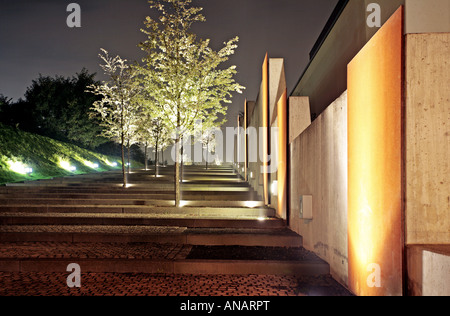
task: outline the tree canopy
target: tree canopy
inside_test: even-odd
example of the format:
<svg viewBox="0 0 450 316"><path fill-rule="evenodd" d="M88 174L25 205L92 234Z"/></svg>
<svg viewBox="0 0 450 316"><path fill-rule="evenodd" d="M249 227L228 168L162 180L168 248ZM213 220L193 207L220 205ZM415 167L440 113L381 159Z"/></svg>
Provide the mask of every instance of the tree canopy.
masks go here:
<svg viewBox="0 0 450 316"><path fill-rule="evenodd" d="M0 121L7 125L62 141L69 142L88 149L94 149L108 141L106 138L99 136L102 131L98 121L89 118L89 109L97 99L97 97L85 91L87 86L97 83L95 79L95 74L91 74L84 68L82 71L74 76L66 78L61 76L50 77L41 75L35 79L25 93L25 99L13 102L5 97L0 102Z"/></svg>
<svg viewBox="0 0 450 316"><path fill-rule="evenodd" d="M179 206L180 194L179 184L180 180L179 164L180 160L180 141L181 135L194 133L196 121L216 122L219 127L222 122L218 121L219 115L226 115L227 109L223 103L229 103L233 92L241 92L244 87L234 81L233 77L236 73L236 66L223 69L220 67L234 52L237 46L238 38L234 38L225 43L221 50L215 52L209 45L211 40L198 38L191 30L193 23L205 21L205 17L201 14L202 8L193 6L191 0L150 0L150 8L158 13L158 19L148 16L144 23L146 28L141 31L147 35L147 40L140 44L141 49L146 53L143 66L137 66L145 94L145 98L147 105L153 107L168 128L173 131L176 149L175 167L176 205Z"/></svg>

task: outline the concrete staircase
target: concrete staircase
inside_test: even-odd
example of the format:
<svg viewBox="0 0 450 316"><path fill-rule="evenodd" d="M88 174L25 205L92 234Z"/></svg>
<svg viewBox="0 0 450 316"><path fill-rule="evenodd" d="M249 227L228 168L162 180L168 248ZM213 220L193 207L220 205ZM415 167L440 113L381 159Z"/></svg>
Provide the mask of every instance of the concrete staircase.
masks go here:
<svg viewBox="0 0 450 316"><path fill-rule="evenodd" d="M186 166L183 173L182 194L182 208L174 207L173 167L160 167L156 178L154 170L132 170L128 177L129 188L121 187L121 173L117 171L15 184L0 187L0 245L4 250L0 255L0 271L62 271L71 262L79 263L86 272L117 272L237 274L329 274L328 265L302 248L302 238L287 228L283 220L275 217L275 211L264 206L254 190L235 174L231 166L214 166L207 170L202 166ZM118 255L111 256L105 249L122 249ZM171 249L176 245L170 256L160 250L165 247ZM203 256L189 256L194 250ZM215 253L214 258L209 258L208 253ZM269 257L263 255L271 252ZM135 255L144 252L143 256Z"/></svg>

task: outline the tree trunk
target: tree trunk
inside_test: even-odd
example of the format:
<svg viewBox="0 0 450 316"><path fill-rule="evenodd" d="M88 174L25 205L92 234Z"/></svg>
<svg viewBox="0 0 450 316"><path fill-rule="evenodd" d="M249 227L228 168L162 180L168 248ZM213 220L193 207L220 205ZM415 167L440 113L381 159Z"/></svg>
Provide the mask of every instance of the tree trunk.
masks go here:
<svg viewBox="0 0 450 316"><path fill-rule="evenodd" d="M155 153L155 177L158 177L158 149L160 148L158 148L159 139L156 140Z"/></svg>
<svg viewBox="0 0 450 316"><path fill-rule="evenodd" d="M127 177L125 167L125 141L123 133L122 132L121 139L121 152L122 164L123 182L123 187L126 188L127 186Z"/></svg>
<svg viewBox="0 0 450 316"><path fill-rule="evenodd" d="M178 109L177 114L177 124L175 150L176 148L175 167L175 180L174 178L175 184L175 207L180 207L181 194L180 189L180 136L180 131L181 119L180 114Z"/></svg>
<svg viewBox="0 0 450 316"><path fill-rule="evenodd" d="M122 98L121 109L120 123L121 133L121 147L122 163L123 183L123 187L126 188L127 186L127 176L125 168L125 147L124 149L125 143L124 124L124 107L123 100Z"/></svg>
<svg viewBox="0 0 450 316"><path fill-rule="evenodd" d="M149 144L145 143L144 147L144 151L145 167L146 172L148 169L148 145Z"/></svg>
<svg viewBox="0 0 450 316"><path fill-rule="evenodd" d="M183 176L184 160L184 151L183 136L181 136L181 157L180 174L180 180L181 184L183 180Z"/></svg>
<svg viewBox="0 0 450 316"><path fill-rule="evenodd" d="M175 171L175 180L174 178L175 184L175 206L178 207L180 206L180 149L179 138L177 135L176 145L175 143L176 148Z"/></svg>
<svg viewBox="0 0 450 316"><path fill-rule="evenodd" d="M130 160L130 144L129 140L127 145L128 153L128 166L127 171L128 169L128 175L130 172L130 165L131 167Z"/></svg>
<svg viewBox="0 0 450 316"><path fill-rule="evenodd" d="M206 151L207 149L206 158L206 170L208 170L208 166L209 154L209 141L207 141L207 147Z"/></svg>

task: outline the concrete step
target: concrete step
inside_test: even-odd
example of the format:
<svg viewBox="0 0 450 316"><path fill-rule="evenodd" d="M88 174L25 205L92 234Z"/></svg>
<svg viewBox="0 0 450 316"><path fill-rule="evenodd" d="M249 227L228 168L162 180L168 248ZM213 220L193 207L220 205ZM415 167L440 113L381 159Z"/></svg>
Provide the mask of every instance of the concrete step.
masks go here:
<svg viewBox="0 0 450 316"><path fill-rule="evenodd" d="M205 216L209 215L242 216L269 217L276 217L276 211L270 208L228 207L186 207L178 208L169 206L165 207L161 206L154 206L152 207L144 205L85 205L81 206L75 205L43 205L39 206L31 205L13 205L15 206L0 205L0 213L12 212L17 213L101 213L136 214L180 214L188 216Z"/></svg>
<svg viewBox="0 0 450 316"><path fill-rule="evenodd" d="M51 193L23 192L22 193L0 194L0 199L4 200L9 199L9 200L26 199L75 199L80 200L84 199L86 200L97 199L118 200L122 199L135 200L149 200L153 199L158 200L174 200L174 193L168 194L167 192L151 194L123 194L93 193L89 194L85 193L57 193L59 192ZM201 193L203 192L187 192L181 194L185 200L195 200L220 201L224 200L245 201L254 201L259 199L255 193L241 192L220 192L220 195L213 192Z"/></svg>
<svg viewBox="0 0 450 316"><path fill-rule="evenodd" d="M111 226L166 226L196 228L249 228L262 229L267 228L272 229L285 227L285 222L281 219L270 217L246 217L206 216L200 216L192 217L181 214L164 215L152 214L110 214L106 213L78 214L70 214L52 213L38 214L16 213L0 213L0 225L80 225L91 225L98 226L102 225Z"/></svg>
<svg viewBox="0 0 450 316"><path fill-rule="evenodd" d="M110 186L117 186L124 182L120 179L88 179L90 180L82 179L57 179L53 180L26 181L18 184L9 184L6 186L17 186L21 185L40 186L50 186L54 185L63 186L79 186L83 185L88 186L101 186L105 185ZM218 178L204 177L200 178L196 177L191 177L187 178L183 178L182 183L185 185L197 184L198 185L237 186L249 186L243 180L235 178ZM150 187L161 184L174 186L174 180L167 178L159 178L149 177L147 178L132 178L127 180L127 182L139 185L146 185Z"/></svg>
<svg viewBox="0 0 450 316"><path fill-rule="evenodd" d="M121 184L117 184L113 186L90 186L92 187L81 186L31 186L23 184L12 184L0 188L0 194L34 193L38 192L47 193L98 193L125 194L163 194L174 193L173 185L169 187L161 186L150 187L143 185L142 186L133 184L126 188L123 188ZM232 186L228 187L214 186L187 186L183 185L180 190L183 192L200 192L206 194L219 194L222 192L233 193L254 192L254 190L248 187L236 187Z"/></svg>
<svg viewBox="0 0 450 316"><path fill-rule="evenodd" d="M289 275L301 276L308 275L326 275L330 273L329 265L313 254L300 247L293 248L267 247L234 247L218 248L219 252L229 255L224 257L209 256L210 253L217 254L217 248L208 248L206 252L202 251L203 246L172 244L122 244L110 243L72 244L55 242L47 243L0 243L0 272L42 272L67 273L67 266L74 262L79 265L83 273L103 273L107 272L122 273L153 273L176 274L214 274L224 275L228 274ZM238 255L244 252L244 256Z"/></svg>
<svg viewBox="0 0 450 316"><path fill-rule="evenodd" d="M4 207L13 206L76 206L84 206L88 207L93 206L117 206L121 207L128 206L147 206L162 207L175 206L175 201L172 199L161 200L157 199L128 199L124 198L120 199L69 199L43 198L25 198L9 199L0 199L0 205ZM182 199L183 206L196 207L217 207L228 208L237 207L241 208L250 206L253 207L264 207L264 202L258 201L221 200L190 200Z"/></svg>
<svg viewBox="0 0 450 316"><path fill-rule="evenodd" d="M83 177L75 176L58 178L39 180L37 181L44 183L52 182L55 183L76 183L81 181L88 182L110 181L119 182L123 180L122 176L116 176L102 175L97 177ZM182 179L190 180L205 181L212 181L210 180L221 182L243 182L243 180L235 175L231 174L220 174L193 173L189 174L182 175ZM163 174L159 174L156 176L153 174L131 174L126 178L131 181L141 181L158 182L164 181L173 182L175 177Z"/></svg>
<svg viewBox="0 0 450 316"><path fill-rule="evenodd" d="M16 226L0 225L0 242L57 242L80 243L159 243L168 243L209 246L251 246L274 247L302 247L302 240L300 236L286 228L278 229L223 228L199 228L148 226L96 226L90 225L86 226L78 225L74 226L60 225L36 225Z"/></svg>

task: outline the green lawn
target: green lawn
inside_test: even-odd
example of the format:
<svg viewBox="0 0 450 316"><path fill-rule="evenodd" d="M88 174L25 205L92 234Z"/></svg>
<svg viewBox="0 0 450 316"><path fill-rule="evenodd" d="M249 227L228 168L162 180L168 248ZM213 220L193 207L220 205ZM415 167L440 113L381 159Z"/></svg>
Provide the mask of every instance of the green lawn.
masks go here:
<svg viewBox="0 0 450 316"><path fill-rule="evenodd" d="M24 132L20 130L14 129L0 124L0 184L19 182L30 180L45 179L72 175L77 174L83 174L121 169L121 161L119 157L111 157L89 151L70 144L57 141L50 138ZM132 161L132 167L136 168L143 167L139 164ZM28 167L33 170L31 174L26 173Z"/></svg>

